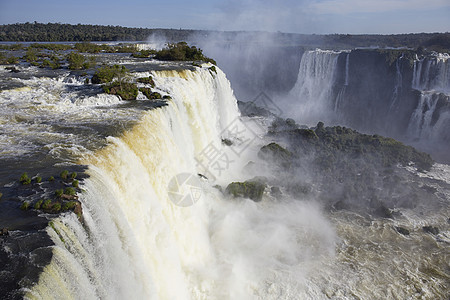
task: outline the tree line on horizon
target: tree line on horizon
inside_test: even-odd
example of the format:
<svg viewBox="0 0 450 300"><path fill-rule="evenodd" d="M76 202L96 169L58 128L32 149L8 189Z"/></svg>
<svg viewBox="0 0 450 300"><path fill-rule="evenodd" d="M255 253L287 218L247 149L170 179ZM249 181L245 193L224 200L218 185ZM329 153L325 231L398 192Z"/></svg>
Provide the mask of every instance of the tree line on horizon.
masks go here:
<svg viewBox="0 0 450 300"><path fill-rule="evenodd" d="M27 22L14 24L0 25L0 42L72 42L95 41L145 41L149 36L154 35L163 38L168 42L180 42L200 38L218 37L225 41L233 41L234 37L243 34L249 35L251 41L251 36L265 35L269 41L274 41L278 45L302 45L316 47L334 47L340 48L377 46L382 47L402 47L415 48L422 47L432 50L443 52L450 52L450 32L442 33L424 33L384 35L374 34L330 34L324 35L308 34L256 32L233 32L181 29L166 29L134 28L118 26L90 25L79 24L75 25L68 24Z"/></svg>

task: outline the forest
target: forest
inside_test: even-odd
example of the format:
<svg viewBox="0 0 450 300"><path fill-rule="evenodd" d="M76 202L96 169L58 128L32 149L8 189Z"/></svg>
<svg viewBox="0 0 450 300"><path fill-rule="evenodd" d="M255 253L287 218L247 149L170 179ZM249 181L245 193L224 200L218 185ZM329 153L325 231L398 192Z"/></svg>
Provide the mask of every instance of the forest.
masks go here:
<svg viewBox="0 0 450 300"><path fill-rule="evenodd" d="M450 52L450 33L423 33L384 35L370 34L372 35L332 34L322 35L310 34L255 32L231 32L182 29L164 29L134 28L118 26L112 26L51 23L47 24L32 22L14 24L0 25L0 42L70 42L93 41L145 41L149 36L154 35L163 38L168 42L175 42L193 40L204 38L217 37L224 41L231 41L239 35L246 34L250 37L261 36L279 45L300 45L312 47L332 48L379 47L399 47L416 48L421 47L441 52Z"/></svg>

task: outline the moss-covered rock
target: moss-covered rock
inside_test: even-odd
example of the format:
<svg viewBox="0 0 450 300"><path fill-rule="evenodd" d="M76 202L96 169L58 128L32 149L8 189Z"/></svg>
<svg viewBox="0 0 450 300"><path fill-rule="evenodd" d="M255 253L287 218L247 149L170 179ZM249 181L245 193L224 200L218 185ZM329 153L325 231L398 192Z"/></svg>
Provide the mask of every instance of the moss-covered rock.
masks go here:
<svg viewBox="0 0 450 300"><path fill-rule="evenodd" d="M243 182L233 182L228 185L225 192L235 197L239 197L248 198L256 202L261 201L264 191L266 187L266 184L260 180L256 179L252 179L254 180L250 180Z"/></svg>
<svg viewBox="0 0 450 300"><path fill-rule="evenodd" d="M272 161L276 163L278 165L287 168L291 165L292 153L286 149L280 146L279 144L273 142L269 144L262 147L258 153L258 157L264 160Z"/></svg>

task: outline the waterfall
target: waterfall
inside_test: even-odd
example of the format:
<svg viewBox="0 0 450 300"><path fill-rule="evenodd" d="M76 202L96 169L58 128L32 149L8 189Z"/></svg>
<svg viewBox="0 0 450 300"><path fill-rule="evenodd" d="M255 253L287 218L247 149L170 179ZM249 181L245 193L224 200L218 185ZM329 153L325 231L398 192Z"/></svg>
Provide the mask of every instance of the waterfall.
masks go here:
<svg viewBox="0 0 450 300"><path fill-rule="evenodd" d="M344 84L340 90L337 97L336 98L334 111L337 113L341 102L344 100L346 89L349 83L349 69L350 53L347 53L346 57L345 66L345 73Z"/></svg>
<svg viewBox="0 0 450 300"><path fill-rule="evenodd" d="M450 66L448 54L433 54L435 55L426 57L420 60L416 59L414 63L412 85L413 89L420 91L420 96L418 104L411 116L407 130L407 135L411 140L415 140L419 139L427 143L427 147L428 151L434 151L434 148L441 148L445 150L436 150L438 154L448 160L448 145L450 145L450 134L447 132L450 127L450 113L448 109L450 101Z"/></svg>
<svg viewBox="0 0 450 300"><path fill-rule="evenodd" d="M298 107L299 113L307 120L313 120L315 117L323 115L324 111L327 111L331 104L330 100L333 93L332 89L335 82L335 78L337 70L337 63L340 52L320 50L319 49L312 51L305 52L301 60L297 82L294 87L289 93L300 102Z"/></svg>
<svg viewBox="0 0 450 300"><path fill-rule="evenodd" d="M84 180L80 197L83 207L83 224L71 213L53 220L47 231L55 243L52 261L40 275L39 282L26 293L26 299L226 299L278 298L282 289L284 299L313 291L320 294L320 288L306 282L306 272L320 266L318 262L335 251L335 234L317 206L306 202L292 201L259 205L250 200L234 201L226 198L212 185L221 182L219 177L215 182L200 180L203 198L190 207L175 206L169 197L168 187L173 178L180 174L207 174L207 170L198 157L210 144L222 152L221 136L228 135L232 128L251 128L248 124L243 127L230 85L223 73L218 69L216 74L204 68L193 71L164 71L152 72L156 85L172 96L168 106L145 112L139 123L119 137L108 137L108 145L80 163L88 165L89 178ZM232 140L241 144L257 132L253 130L245 135Z"/></svg>
<svg viewBox="0 0 450 300"><path fill-rule="evenodd" d="M424 91L424 90L450 94L450 63L449 61L450 55L445 53L446 54L439 53L432 56L425 57L420 60L415 60L414 65L414 71L412 84L412 88L417 90Z"/></svg>
<svg viewBox="0 0 450 300"><path fill-rule="evenodd" d="M400 65L404 55L402 54L396 61L396 69L395 84L391 100L391 104L389 108L390 112L394 106L395 106L402 91L402 85L403 79L401 67Z"/></svg>
<svg viewBox="0 0 450 300"><path fill-rule="evenodd" d="M422 93L420 97L419 103L412 115L408 127L408 135L412 137L416 137L420 138L430 136L432 133L432 128L431 123L433 115L436 109L438 97L433 94L429 93Z"/></svg>

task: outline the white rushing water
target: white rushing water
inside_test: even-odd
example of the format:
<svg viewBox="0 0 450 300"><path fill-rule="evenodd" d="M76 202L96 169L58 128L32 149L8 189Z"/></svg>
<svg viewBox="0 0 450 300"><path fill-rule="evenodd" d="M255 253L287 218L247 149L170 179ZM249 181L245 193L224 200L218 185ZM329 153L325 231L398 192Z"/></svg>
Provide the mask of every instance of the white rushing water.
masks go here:
<svg viewBox="0 0 450 300"><path fill-rule="evenodd" d="M293 98L298 99L299 104L296 109L301 115L302 122L308 122L312 120L317 120L318 117L322 117L330 110L333 93L332 89L334 84L337 70L337 63L340 52L334 51L329 51L317 49L313 51L308 51L304 53L301 60L297 82L290 92L290 94Z"/></svg>
<svg viewBox="0 0 450 300"><path fill-rule="evenodd" d="M438 151L443 153L447 157L448 149L450 142L450 113L447 107L450 102L450 56L447 54L435 54L434 56L421 59L414 62L412 85L413 89L420 91L420 98L416 108L411 116L407 129L407 135L412 140L420 140L420 144L436 145L443 144ZM424 147L429 152L431 148Z"/></svg>
<svg viewBox="0 0 450 300"><path fill-rule="evenodd" d="M308 283L308 272L318 272L323 258L333 255L336 237L332 227L315 204L305 201L285 201L281 203L265 200L258 204L248 199L233 200L227 199L211 185L228 181L227 177L240 176L241 163L231 165L223 172L215 172L200 156L213 144L222 155L227 152L219 139L226 137L241 145L250 138L255 137L245 150L251 152L257 145L258 129L240 118L230 84L220 70L215 74L205 68L197 71L161 71L153 73L156 85L173 96L168 106L145 112L138 123L119 137L109 137L107 146L81 162L89 165L87 172L90 176L82 185L83 226L73 214L61 215L47 230L55 242L52 262L44 270L38 282L25 296L29 299L247 299L257 298L272 299L306 297L312 290L320 294L320 288ZM177 206L170 201L168 187L172 178L180 173L216 175L216 180L202 181L203 198L188 208ZM248 131L239 137L230 133L235 126ZM232 157L234 161L245 158L245 153L241 152Z"/></svg>

